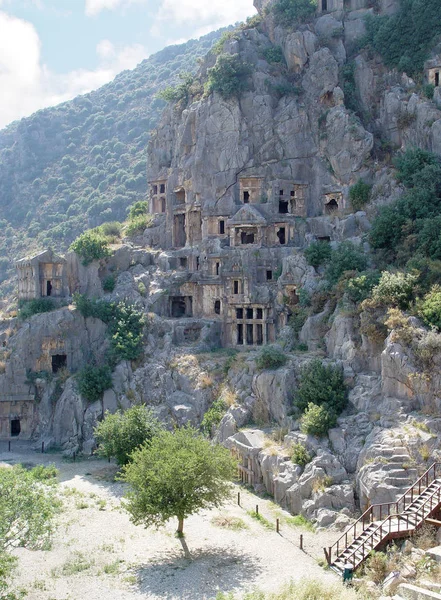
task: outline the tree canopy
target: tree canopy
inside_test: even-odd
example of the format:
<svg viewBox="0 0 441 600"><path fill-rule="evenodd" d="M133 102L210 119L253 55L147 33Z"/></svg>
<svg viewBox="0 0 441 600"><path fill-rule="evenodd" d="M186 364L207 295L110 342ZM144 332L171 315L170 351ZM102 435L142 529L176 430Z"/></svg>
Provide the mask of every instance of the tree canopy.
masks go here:
<svg viewBox="0 0 441 600"><path fill-rule="evenodd" d="M118 411L113 414L106 412L104 420L98 424L94 431L95 437L99 445L98 450L99 454L106 457L114 457L119 465L124 465L129 461L131 453L141 445L150 443L154 436L158 434L162 429L162 424L154 417L153 412L144 405L135 405L124 412Z"/></svg>
<svg viewBox="0 0 441 600"><path fill-rule="evenodd" d="M56 469L40 467L27 471L20 464L10 468L0 468L0 598L15 599L14 593L2 594L8 590L8 578L14 566L15 560L8 552L13 548L19 546L34 549L44 548L49 541L54 528L54 517L59 510L60 504L56 497L55 480Z"/></svg>
<svg viewBox="0 0 441 600"><path fill-rule="evenodd" d="M142 446L132 454L131 461L123 467L122 479L131 485L131 490L128 494L125 506L135 524L143 524L147 527L152 525L159 526L175 516L178 520L178 535L183 535L184 519L204 508L219 507L231 494L231 481L235 473L235 461L223 446L214 445L196 430L190 427L186 427L173 432L163 431L153 438L150 444Z"/></svg>

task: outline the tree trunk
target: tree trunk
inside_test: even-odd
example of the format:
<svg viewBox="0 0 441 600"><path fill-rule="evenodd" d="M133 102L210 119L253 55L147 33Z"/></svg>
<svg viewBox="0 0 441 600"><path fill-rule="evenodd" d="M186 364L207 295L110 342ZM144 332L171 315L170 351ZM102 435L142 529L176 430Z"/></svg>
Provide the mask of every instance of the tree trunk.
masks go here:
<svg viewBox="0 0 441 600"><path fill-rule="evenodd" d="M178 536L182 537L184 534L183 535L184 518L182 517L178 517L178 527L177 532Z"/></svg>

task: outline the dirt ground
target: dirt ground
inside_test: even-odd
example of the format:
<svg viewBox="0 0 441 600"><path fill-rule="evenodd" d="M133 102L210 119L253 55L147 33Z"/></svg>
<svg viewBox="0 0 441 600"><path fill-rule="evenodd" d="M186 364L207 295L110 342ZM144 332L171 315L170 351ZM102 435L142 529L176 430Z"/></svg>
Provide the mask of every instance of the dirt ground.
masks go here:
<svg viewBox="0 0 441 600"><path fill-rule="evenodd" d="M319 566L318 560L323 558L323 547L331 545L340 534L330 531L314 533L288 523L289 514L270 501L259 497L238 486L231 501L220 509L202 512L189 518L185 524L185 540L175 538L176 523L172 521L158 531L133 525L121 504L125 489L124 484L113 481L115 466L94 457L74 463L64 461L60 455L36 453L25 447L15 447L11 453L0 449L0 463L55 464L59 470L60 490L64 506L50 550L42 551L16 550L19 561L14 583L17 588L26 589L28 600L122 600L153 599L213 600L219 591L241 594L252 589L275 590L290 580L304 577L336 581L336 576ZM251 516L257 504L263 520L259 521ZM299 549L300 533L304 535L304 552ZM276 517L280 519L280 534L275 531ZM237 503L237 492L241 493L241 507Z"/></svg>

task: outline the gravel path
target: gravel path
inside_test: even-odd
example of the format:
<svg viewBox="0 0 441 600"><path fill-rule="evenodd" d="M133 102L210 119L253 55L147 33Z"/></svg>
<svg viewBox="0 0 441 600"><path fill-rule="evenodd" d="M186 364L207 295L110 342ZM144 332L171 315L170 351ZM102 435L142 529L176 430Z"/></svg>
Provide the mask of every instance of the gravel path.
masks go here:
<svg viewBox="0 0 441 600"><path fill-rule="evenodd" d="M334 575L323 570L316 562L323 557L322 548L333 543L338 535L332 531L315 534L287 523L288 514L270 501L258 497L243 488L236 488L241 494L241 506L237 506L237 493L223 509L202 512L189 518L185 524L186 538L181 541L174 536L176 522L170 522L158 531L133 525L120 504L125 485L110 481L116 467L96 458L74 463L64 462L60 455L35 453L25 448L0 453L0 461L9 463L20 462L29 464L54 463L60 471L61 487L65 508L59 519L59 525L50 551L17 550L19 565L15 583L17 587L26 589L28 600L132 600L140 599L183 600L209 600L215 598L218 591L241 593L257 587L266 590L276 590L285 582L305 576L336 581ZM216 516L230 523L233 518L242 519L243 529L233 529L212 523ZM248 513L254 511L257 503L266 522L259 522ZM299 535L304 534L304 552L299 549ZM277 516L281 523L280 535L274 530Z"/></svg>

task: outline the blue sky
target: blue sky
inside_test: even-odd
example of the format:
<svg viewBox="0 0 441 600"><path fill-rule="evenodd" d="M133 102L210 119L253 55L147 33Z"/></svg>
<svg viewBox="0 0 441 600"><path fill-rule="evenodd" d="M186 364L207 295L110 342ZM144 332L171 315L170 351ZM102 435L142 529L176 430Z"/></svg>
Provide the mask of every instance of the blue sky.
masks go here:
<svg viewBox="0 0 441 600"><path fill-rule="evenodd" d="M202 35L220 27L242 20L255 13L251 0L0 0L0 128L40 108L56 104L96 88L111 80L121 70L134 67L144 58L170 44L177 43Z"/></svg>

